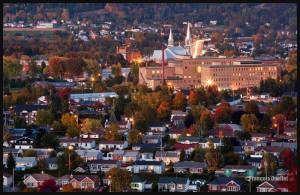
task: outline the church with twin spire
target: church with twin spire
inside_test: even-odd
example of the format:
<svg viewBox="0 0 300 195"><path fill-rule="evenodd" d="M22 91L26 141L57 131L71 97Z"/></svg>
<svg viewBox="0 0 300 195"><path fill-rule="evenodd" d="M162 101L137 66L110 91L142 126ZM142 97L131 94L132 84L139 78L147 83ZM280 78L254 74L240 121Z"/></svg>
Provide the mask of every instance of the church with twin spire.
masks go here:
<svg viewBox="0 0 300 195"><path fill-rule="evenodd" d="M189 22L187 24L187 31L185 39L185 44L183 48L180 44L177 46L174 45L174 40L172 30L172 28L170 28L170 31L168 40L168 44L164 51L164 55L165 61L166 63L171 60L176 58L181 59L188 59L192 57L192 39L190 27ZM162 62L162 50L154 50L152 58L155 62L160 63Z"/></svg>

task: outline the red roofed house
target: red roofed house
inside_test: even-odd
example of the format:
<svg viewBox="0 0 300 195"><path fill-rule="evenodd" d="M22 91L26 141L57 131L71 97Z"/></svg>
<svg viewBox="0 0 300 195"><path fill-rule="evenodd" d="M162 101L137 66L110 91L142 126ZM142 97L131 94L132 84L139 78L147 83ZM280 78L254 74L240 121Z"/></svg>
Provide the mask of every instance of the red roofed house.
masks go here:
<svg viewBox="0 0 300 195"><path fill-rule="evenodd" d="M257 187L257 192L288 192L288 189L282 187L275 181L266 181L264 182Z"/></svg>
<svg viewBox="0 0 300 195"><path fill-rule="evenodd" d="M190 155L194 150L197 146L199 149L199 145L197 144L184 144L176 143L175 142L174 147L176 150L177 151L179 152L183 149L184 150L186 155Z"/></svg>

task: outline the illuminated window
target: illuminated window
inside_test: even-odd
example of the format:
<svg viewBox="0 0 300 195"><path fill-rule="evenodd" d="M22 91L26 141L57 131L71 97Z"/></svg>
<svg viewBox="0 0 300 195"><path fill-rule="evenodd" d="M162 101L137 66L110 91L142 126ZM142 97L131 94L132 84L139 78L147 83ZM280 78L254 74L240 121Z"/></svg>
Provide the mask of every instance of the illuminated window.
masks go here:
<svg viewBox="0 0 300 195"><path fill-rule="evenodd" d="M202 71L202 69L199 65L197 68L197 73L201 73Z"/></svg>
<svg viewBox="0 0 300 195"><path fill-rule="evenodd" d="M157 69L156 73L160 73L159 69L158 71Z"/></svg>
<svg viewBox="0 0 300 195"><path fill-rule="evenodd" d="M152 72L153 73L155 73L154 69Z"/></svg>

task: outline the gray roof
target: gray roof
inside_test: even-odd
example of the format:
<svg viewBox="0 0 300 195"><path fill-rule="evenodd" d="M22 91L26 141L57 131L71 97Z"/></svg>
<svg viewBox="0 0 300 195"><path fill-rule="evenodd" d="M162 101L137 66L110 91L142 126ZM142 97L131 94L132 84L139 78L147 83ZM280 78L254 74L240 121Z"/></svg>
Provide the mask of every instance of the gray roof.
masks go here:
<svg viewBox="0 0 300 195"><path fill-rule="evenodd" d="M181 136L180 138L179 136L178 142L184 142L188 140L188 141L193 142L199 142L200 138L199 140L199 137L191 136Z"/></svg>
<svg viewBox="0 0 300 195"><path fill-rule="evenodd" d="M70 99L79 99L83 98L81 99L97 98L113 97L118 97L118 95L114 92L104 92L102 93L92 93L76 94L70 94Z"/></svg>
<svg viewBox="0 0 300 195"><path fill-rule="evenodd" d="M163 163L160 161L138 161L134 162L134 165L160 165Z"/></svg>
<svg viewBox="0 0 300 195"><path fill-rule="evenodd" d="M75 150L76 153L81 156L98 156L101 152L102 151L96 150Z"/></svg>
<svg viewBox="0 0 300 195"><path fill-rule="evenodd" d="M56 157L51 157L53 158L45 158L46 162L49 164L56 164Z"/></svg>
<svg viewBox="0 0 300 195"><path fill-rule="evenodd" d="M160 184L158 183L165 184L173 183L178 184L186 184L188 182L188 178L178 177L160 177L157 183Z"/></svg>
<svg viewBox="0 0 300 195"><path fill-rule="evenodd" d="M151 127L164 127L165 126L165 122L161 121L157 121L153 122L148 122L148 126Z"/></svg>
<svg viewBox="0 0 300 195"><path fill-rule="evenodd" d="M28 175L31 176L36 180L39 181L43 181L48 179L52 179L56 180L56 178L51 175L47 174L43 173L45 174L40 174L35 173L35 174Z"/></svg>
<svg viewBox="0 0 300 195"><path fill-rule="evenodd" d="M155 155L155 157L179 157L179 153L175 151L164 151L160 152L162 151L157 151Z"/></svg>
<svg viewBox="0 0 300 195"><path fill-rule="evenodd" d="M160 135L142 135L142 139L160 139Z"/></svg>
<svg viewBox="0 0 300 195"><path fill-rule="evenodd" d="M122 155L126 152L123 150L114 150L113 154L118 154Z"/></svg>
<svg viewBox="0 0 300 195"><path fill-rule="evenodd" d="M90 164L117 164L118 162L118 160L92 160L91 159Z"/></svg>
<svg viewBox="0 0 300 195"><path fill-rule="evenodd" d="M142 183L146 181L139 176L138 175L134 175L132 181L132 183Z"/></svg>
<svg viewBox="0 0 300 195"><path fill-rule="evenodd" d="M239 185L242 185L242 182L239 180L235 178L229 177L220 177L216 179L211 182L210 182L206 185L225 185L232 181L233 181Z"/></svg>
<svg viewBox="0 0 300 195"><path fill-rule="evenodd" d="M260 162L264 159L261 157L251 157L248 159L248 163L262 163Z"/></svg>
<svg viewBox="0 0 300 195"><path fill-rule="evenodd" d="M206 163L197 162L191 161L186 161L184 162L175 162L173 167L176 168L202 168L206 167Z"/></svg>
<svg viewBox="0 0 300 195"><path fill-rule="evenodd" d="M271 142L271 146L272 146L287 147L291 149L297 149L297 143L282 142Z"/></svg>
<svg viewBox="0 0 300 195"><path fill-rule="evenodd" d="M224 169L244 169L251 170L256 167L253 166L245 165L225 165Z"/></svg>
<svg viewBox="0 0 300 195"><path fill-rule="evenodd" d="M221 139L219 138L201 138L200 141L200 143L207 143L205 142L211 141L213 143L220 143L221 141Z"/></svg>
<svg viewBox="0 0 300 195"><path fill-rule="evenodd" d="M14 111L17 112L21 112L25 110L28 112L36 111L40 109L48 110L48 106L46 105L16 105Z"/></svg>
<svg viewBox="0 0 300 195"><path fill-rule="evenodd" d="M9 153L10 152L15 153L19 153L19 150L21 153L22 150L21 149L7 148L3 148L3 153Z"/></svg>

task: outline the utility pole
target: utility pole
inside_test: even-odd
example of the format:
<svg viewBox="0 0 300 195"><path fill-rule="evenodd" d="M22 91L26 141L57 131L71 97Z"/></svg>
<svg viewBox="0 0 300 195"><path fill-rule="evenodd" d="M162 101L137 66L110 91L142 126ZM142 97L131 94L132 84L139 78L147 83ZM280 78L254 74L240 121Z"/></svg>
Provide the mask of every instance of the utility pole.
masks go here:
<svg viewBox="0 0 300 195"><path fill-rule="evenodd" d="M16 191L14 189L14 170L15 168L13 166L13 171L12 184L12 192Z"/></svg>

